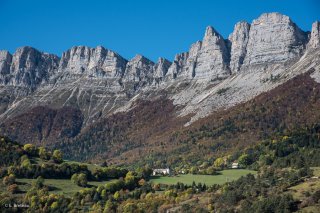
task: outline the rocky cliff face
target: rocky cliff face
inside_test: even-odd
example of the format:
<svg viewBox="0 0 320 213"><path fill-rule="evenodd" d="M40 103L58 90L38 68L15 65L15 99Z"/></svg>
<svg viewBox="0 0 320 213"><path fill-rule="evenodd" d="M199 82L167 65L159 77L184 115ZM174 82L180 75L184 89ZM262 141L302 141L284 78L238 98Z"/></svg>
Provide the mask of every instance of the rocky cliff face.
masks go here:
<svg viewBox="0 0 320 213"><path fill-rule="evenodd" d="M240 22L235 25L234 30L226 41L213 27L207 27L203 40L193 43L188 52L177 54L172 63L166 59L160 58L156 64L142 55L137 55L129 61L112 51L100 46L93 48L82 46L74 47L64 53L60 59L56 56L38 51L30 47L19 48L13 55L6 51L0 51L0 121L6 121L37 106L51 106L54 110L69 106L80 109L83 116L83 126L87 126L114 113L126 111L134 107L137 100L142 99L151 99L164 95L180 108L175 114L182 117L192 115L189 124L221 108L227 108L248 100L283 83L294 76L312 67L316 70L318 65L317 52L319 45L319 22L314 22L310 36L301 30L286 16L276 13L271 13L262 15L250 24L246 22ZM305 51L309 48L315 51ZM305 53L304 57L300 56Z"/></svg>
<svg viewBox="0 0 320 213"><path fill-rule="evenodd" d="M212 79L216 78L220 76L225 76L230 74L228 67L229 59L229 55L226 43L221 35L211 27L209 26L206 30L203 41L199 41L191 45L189 52L176 55L175 59L168 72L168 75L172 76L172 78L182 77L188 79Z"/></svg>
<svg viewBox="0 0 320 213"><path fill-rule="evenodd" d="M119 78L119 87L124 83L129 83L131 87L145 85L150 85L155 79L158 83L162 81L169 82L173 79L205 79L210 80L223 78L240 71L243 66L247 68L252 65L271 63L281 63L293 59L299 58L304 51L306 45L310 48L315 48L319 46L319 21L313 24L309 42L307 33L300 30L287 16L276 13L267 13L262 15L250 25L246 22L240 22L235 25L233 33L229 36L229 40L225 40L218 32L211 27L207 27L203 40L192 44L189 51L185 53L177 54L173 62L160 58L157 64L142 56L138 55L129 62L116 53L103 47L90 48L85 46L76 46L64 52L61 59L53 55L40 52L30 47L19 48L12 57L8 51L0 51L0 81L2 85L24 86L33 91L42 83L47 82L51 79L57 79L54 74L59 73L65 76L61 79L75 79L79 76L102 79ZM117 83L113 81L113 88Z"/></svg>
<svg viewBox="0 0 320 213"><path fill-rule="evenodd" d="M195 66L194 64L195 69L191 75L197 78L210 78L210 79L228 75L230 73L228 69L229 55L226 44L222 36L216 31L211 27L207 27L203 41L200 49L196 57Z"/></svg>
<svg viewBox="0 0 320 213"><path fill-rule="evenodd" d="M0 84L1 84L5 85L8 81L10 79L8 79L10 72L10 66L12 62L12 55L7 51L0 51Z"/></svg>
<svg viewBox="0 0 320 213"><path fill-rule="evenodd" d="M125 70L124 77L124 81L129 82L146 82L153 78L154 66L156 65L152 61L143 56L138 54L132 59L128 62Z"/></svg>
<svg viewBox="0 0 320 213"><path fill-rule="evenodd" d="M17 50L11 58L10 54L4 51L1 52L1 71L2 83L6 85L20 86L29 88L31 91L37 88L37 86L48 81L50 77L54 74L58 67L59 59L58 57L52 54L43 53L31 47L22 47ZM10 69L8 68L10 64Z"/></svg>
<svg viewBox="0 0 320 213"><path fill-rule="evenodd" d="M244 60L244 65L247 66L256 64L273 63L282 62L290 60L299 57L303 52L305 45L307 42L307 34L302 31L291 21L289 17L278 13L267 13L261 15L258 19L254 20L251 26L249 34L249 38L246 50L246 56Z"/></svg>
<svg viewBox="0 0 320 213"><path fill-rule="evenodd" d="M320 47L320 22L318 21L317 21L312 24L312 29L309 42L308 44L308 48L315 48Z"/></svg>
<svg viewBox="0 0 320 213"><path fill-rule="evenodd" d="M184 73L184 68L186 67L187 59L189 55L189 52L184 52L186 53L181 53L176 55L174 60L170 67L169 67L168 71L166 75L166 79L172 80L170 79L175 79L179 76Z"/></svg>
<svg viewBox="0 0 320 213"><path fill-rule="evenodd" d="M59 70L62 72L68 71L74 74L84 74L96 77L105 77L109 78L116 77L120 78L124 73L127 61L116 53L103 47L99 46L95 48L91 48L84 46L78 46L72 48L64 53L63 54L59 66Z"/></svg>
<svg viewBox="0 0 320 213"><path fill-rule="evenodd" d="M166 75L171 64L171 62L164 58L159 58L157 63L155 64L154 69L154 76L152 76L156 79L162 80Z"/></svg>
<svg viewBox="0 0 320 213"><path fill-rule="evenodd" d="M231 53L230 68L232 72L233 73L237 72L240 70L241 66L242 65L247 52L247 45L249 38L250 26L251 25L246 22L240 22L235 25L233 33L229 36L229 39L231 43Z"/></svg>

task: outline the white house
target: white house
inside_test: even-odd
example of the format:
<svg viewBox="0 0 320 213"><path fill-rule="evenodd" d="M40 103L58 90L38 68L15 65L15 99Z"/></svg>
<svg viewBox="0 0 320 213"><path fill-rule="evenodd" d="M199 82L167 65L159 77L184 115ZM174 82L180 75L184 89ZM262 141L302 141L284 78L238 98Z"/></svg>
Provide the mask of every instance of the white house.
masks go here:
<svg viewBox="0 0 320 213"><path fill-rule="evenodd" d="M233 162L231 166L232 169L238 169L239 167L239 163L235 162Z"/></svg>
<svg viewBox="0 0 320 213"><path fill-rule="evenodd" d="M164 169L153 169L153 176L160 174L163 175L169 175L170 173L170 169L168 168Z"/></svg>

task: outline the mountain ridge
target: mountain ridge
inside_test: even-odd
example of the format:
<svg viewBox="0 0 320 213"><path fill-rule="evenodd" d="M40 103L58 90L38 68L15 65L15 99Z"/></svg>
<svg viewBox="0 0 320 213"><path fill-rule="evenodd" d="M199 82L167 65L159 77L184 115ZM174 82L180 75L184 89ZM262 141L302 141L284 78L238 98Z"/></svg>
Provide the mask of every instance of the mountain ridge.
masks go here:
<svg viewBox="0 0 320 213"><path fill-rule="evenodd" d="M149 113L149 108L141 107L138 103L150 103L156 111L157 105L153 103L159 103L158 110L168 106L156 101L165 96L170 107L170 118L175 119L180 122L177 128L185 128L206 117L216 113L222 113L230 108L251 100L262 93L270 91L297 76L314 69L312 75L317 83L320 78L320 43L319 22L315 22L312 26L311 33L304 32L287 16L276 13L265 13L251 23L239 22L235 25L234 30L226 40L212 27L207 27L202 41L198 41L192 44L188 52L177 54L172 62L161 57L156 63L139 54L129 60L125 59L115 52L100 46L93 48L82 46L75 46L63 53L61 58L46 53L42 53L30 47L19 48L12 56L8 51L0 51L0 118L3 132L11 132L13 138L21 138L26 131L15 131L15 128L25 128L19 124L19 118L31 116L30 121L39 121L33 118L36 107L44 107L43 123L38 124L45 129L55 124L55 119L45 120L45 114L62 112L66 107L81 119L81 124L75 122L74 117L66 117L67 126L76 127L69 130L75 134L64 134L59 126L49 137L43 137L44 131L33 130L33 135L41 135L40 140L34 141L31 136L26 142L45 143L52 144L55 140L60 141L71 140L86 131L90 127L104 119L112 119L112 115L123 114L125 119L134 110L142 109ZM146 122L142 112L135 120L139 127L138 122ZM171 120L163 120L170 126ZM58 138L61 132L64 138Z"/></svg>
<svg viewBox="0 0 320 213"><path fill-rule="evenodd" d="M185 71L187 76L193 78L197 77L201 78L203 72L211 72L203 75L206 77L215 77L215 72L219 71L223 74L221 70L230 69L229 73L236 73L240 68L243 63L245 67L250 64L270 62L262 59L266 56L259 53L269 49L264 46L270 44L275 46L269 48L271 52L271 62L276 59L277 47L281 41L282 45L277 49L281 49L279 53L282 57L276 60L282 61L301 56L303 51L308 48L317 48L319 45L319 21L313 22L311 32L304 32L287 16L274 12L276 13L264 13L257 19L253 20L252 24L242 21L235 24L234 30L226 40L211 26L207 27L203 40L192 44L188 52L187 57L182 57L185 62L179 62L181 56L186 53L177 54L170 67L162 72L172 74L174 79ZM68 71L77 74L82 74L86 71L89 76L103 77L106 73L108 77L122 77L127 72L125 66L131 61L136 60L136 56L129 60L124 58L117 53L113 51L100 46L93 48L85 46L75 46L64 52L60 58L56 55L38 51L34 48L27 46L19 48L12 56L8 51L1 51L0 58L0 68L2 76L1 82L3 85L10 84L20 84L19 74L13 81L4 81L5 74L13 74L23 67L34 69L31 65L33 55L46 55L59 65L45 67L42 69L55 69L59 72ZM148 59L140 63L153 63L153 67L148 69L155 70L154 66L159 64ZM275 35L281 31L285 38L276 38ZM34 86L40 82L33 83L29 82L30 86ZM41 62L41 59L33 59ZM100 71L100 73L95 73L94 71ZM285 49L290 47L290 51ZM45 59L43 63L48 63ZM11 63L10 69L7 67ZM180 68L175 68L178 64ZM162 75L162 79L167 75ZM181 64L187 64L182 67ZM135 73L140 77L138 72Z"/></svg>

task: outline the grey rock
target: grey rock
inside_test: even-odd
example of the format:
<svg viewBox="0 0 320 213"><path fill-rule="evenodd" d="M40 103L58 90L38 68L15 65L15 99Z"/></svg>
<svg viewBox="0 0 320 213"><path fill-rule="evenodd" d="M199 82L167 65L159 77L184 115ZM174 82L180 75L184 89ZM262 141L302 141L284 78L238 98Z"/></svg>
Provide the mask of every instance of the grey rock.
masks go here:
<svg viewBox="0 0 320 213"><path fill-rule="evenodd" d="M291 21L289 17L278 13L266 13L261 15L258 19L254 20L251 26L249 36L249 40L247 46L247 51L246 56L244 61L244 65L249 66L247 65L279 62L283 62L294 59L298 57L303 53L304 49L307 39L307 34L302 31Z"/></svg>
<svg viewBox="0 0 320 213"><path fill-rule="evenodd" d="M169 68L167 73L165 77L167 79L165 80L170 80L175 79L183 72L183 68L186 66L188 55L189 57L189 52L184 52L186 53L181 53L176 55L174 60L170 67Z"/></svg>
<svg viewBox="0 0 320 213"><path fill-rule="evenodd" d="M206 30L203 41L199 41L191 45L189 52L176 55L175 59L173 63L169 69L168 74L172 78L178 77L188 79L210 79L214 78L218 76L224 76L230 74L228 67L229 59L228 55L229 55L227 46L222 36L211 27L209 26Z"/></svg>
<svg viewBox="0 0 320 213"><path fill-rule="evenodd" d="M171 63L170 61L164 58L159 58L157 63L155 64L154 69L154 78L157 79L163 79L168 71L169 67L170 67Z"/></svg>
<svg viewBox="0 0 320 213"><path fill-rule="evenodd" d="M116 53L101 46L95 47L97 48L92 48L84 46L76 46L67 51L63 53L60 63L59 68L60 71L67 71L74 74L83 74L88 75L94 77L121 77L124 73L127 61Z"/></svg>
<svg viewBox="0 0 320 213"><path fill-rule="evenodd" d="M101 47L91 48L82 46L74 47L64 53L60 61L57 56L42 53L30 47L20 48L13 56L4 51L0 52L0 99L5 100L0 103L0 120L9 119L33 107L41 105L59 108L66 106L78 107L84 115L84 126L90 125L102 117L106 117L113 113L130 109L137 99L149 99L165 94L177 105L181 106L181 116L196 114L195 119L206 116L214 110L230 106L248 100L262 92L266 91L285 81L284 76L291 73L291 77L299 72L303 60L298 63L293 59L297 59L304 51L308 41L307 34L301 31L288 17L276 13L264 14L250 25L244 22L238 23L227 41L211 27L207 28L203 41L199 41L192 44L188 52L177 54L173 62L160 58L156 64L143 56L139 55L128 61L112 51ZM319 24L314 24L308 47L317 47L319 43ZM316 59L311 50L305 59L309 62L303 66L310 67ZM275 76L281 76L279 83L267 81L271 74ZM287 69L293 63L297 63L297 69ZM225 95L219 95L218 91L227 88ZM237 73L245 69L249 71L244 73ZM235 74L229 78L230 72ZM34 92L28 93L29 88Z"/></svg>
<svg viewBox="0 0 320 213"><path fill-rule="evenodd" d="M0 84L6 84L7 80L8 74L10 74L10 68L12 60L12 55L7 51L0 51Z"/></svg>
<svg viewBox="0 0 320 213"><path fill-rule="evenodd" d="M240 69L246 55L247 48L247 44L249 39L250 24L246 22L240 22L235 25L233 33L229 36L229 40L231 43L231 51L230 68L232 73L238 72Z"/></svg>
<svg viewBox="0 0 320 213"><path fill-rule="evenodd" d="M40 84L48 81L50 77L54 74L58 67L59 62L59 58L55 55L41 52L31 47L23 47L17 49L12 58L12 62L10 68L10 73L8 77L8 84L16 86L23 86L28 88L32 90L36 89Z"/></svg>
<svg viewBox="0 0 320 213"><path fill-rule="evenodd" d="M201 41L197 41L197 42L191 45L189 52L188 57L185 63L185 66L183 67L182 74L185 78L190 79L194 78L196 74L195 72L197 64L198 57L201 51L202 43Z"/></svg>
<svg viewBox="0 0 320 213"><path fill-rule="evenodd" d="M221 76L225 76L229 74L228 65L229 61L228 54L228 50L225 42L223 38L219 33L209 26L206 30L204 38L200 49L197 55L196 60L196 64L191 64L195 67L193 75L197 78L209 78Z"/></svg>
<svg viewBox="0 0 320 213"><path fill-rule="evenodd" d="M312 24L312 29L309 42L308 43L308 48L316 48L320 46L320 22L318 21L317 21Z"/></svg>
<svg viewBox="0 0 320 213"><path fill-rule="evenodd" d="M141 55L137 54L136 56L127 63L125 72L123 78L124 82L133 82L148 81L152 79L153 77L153 69L155 65L152 61Z"/></svg>

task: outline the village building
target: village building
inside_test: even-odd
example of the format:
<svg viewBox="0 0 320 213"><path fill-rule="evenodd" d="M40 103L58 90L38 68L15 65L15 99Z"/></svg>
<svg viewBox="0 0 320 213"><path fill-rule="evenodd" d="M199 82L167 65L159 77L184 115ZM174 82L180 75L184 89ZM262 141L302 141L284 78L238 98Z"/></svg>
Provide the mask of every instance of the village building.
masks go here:
<svg viewBox="0 0 320 213"><path fill-rule="evenodd" d="M153 176L161 174L159 175L170 175L170 169L168 168L164 169L153 169Z"/></svg>
<svg viewBox="0 0 320 213"><path fill-rule="evenodd" d="M235 162L233 162L231 166L232 169L238 169L239 167L239 163Z"/></svg>

